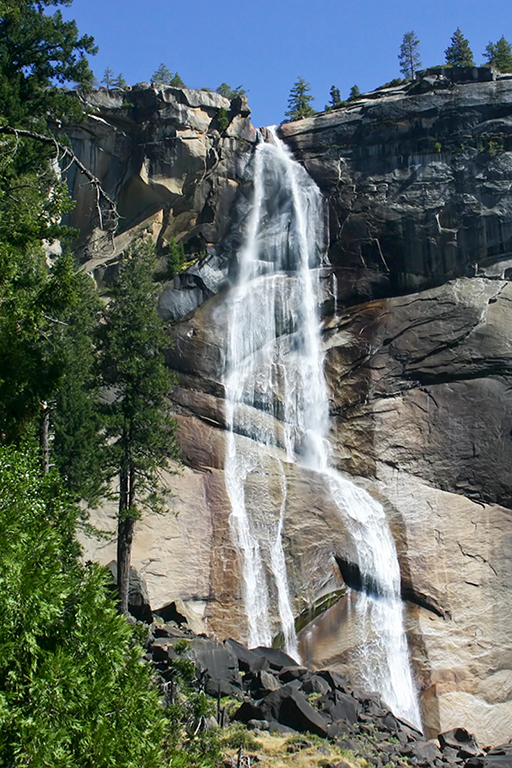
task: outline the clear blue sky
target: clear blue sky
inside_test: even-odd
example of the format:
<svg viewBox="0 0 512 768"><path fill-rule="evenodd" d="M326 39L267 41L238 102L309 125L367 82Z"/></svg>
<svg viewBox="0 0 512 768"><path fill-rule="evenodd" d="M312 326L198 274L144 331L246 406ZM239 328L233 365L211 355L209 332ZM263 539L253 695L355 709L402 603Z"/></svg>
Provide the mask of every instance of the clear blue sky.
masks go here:
<svg viewBox="0 0 512 768"><path fill-rule="evenodd" d="M469 40L477 64L483 62L483 52L489 41L495 42L503 35L512 43L512 11L509 0L430 0L420 3L412 0L199 0L74 0L71 7L62 11L67 18L75 18L81 32L94 35L100 51L90 62L99 80L107 66L122 74L129 84L149 79L161 62L179 73L189 87L214 89L222 82L247 89L254 125L259 126L281 122L286 110L289 91L299 75L311 84L315 109L322 110L329 99L329 90L333 84L340 88L342 98L346 98L352 85L357 84L363 92L399 76L397 56L404 32L413 30L421 41L420 53L423 67L443 63L445 50L457 25Z"/></svg>

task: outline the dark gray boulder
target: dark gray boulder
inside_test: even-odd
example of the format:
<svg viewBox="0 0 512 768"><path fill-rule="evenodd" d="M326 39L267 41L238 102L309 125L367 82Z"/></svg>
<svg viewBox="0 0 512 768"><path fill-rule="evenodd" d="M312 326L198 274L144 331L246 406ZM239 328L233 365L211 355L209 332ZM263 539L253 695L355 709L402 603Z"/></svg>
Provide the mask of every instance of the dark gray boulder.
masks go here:
<svg viewBox="0 0 512 768"><path fill-rule="evenodd" d="M231 695L233 689L241 690L242 682L238 668L238 660L235 654L224 644L204 637L196 637L191 643L190 652L195 662L198 679L203 681L212 691L211 695L217 695L219 688L228 692L220 695Z"/></svg>
<svg viewBox="0 0 512 768"><path fill-rule="evenodd" d="M449 748L456 749L459 758L469 758L478 755L480 750L473 735L463 728L456 728L449 731L439 734L438 738L442 749Z"/></svg>
<svg viewBox="0 0 512 768"><path fill-rule="evenodd" d="M330 720L310 705L305 696L292 685L287 685L269 694L257 703L250 701L244 702L233 718L244 723L250 720L263 720L274 721L282 725L297 731L307 731L322 737L327 737Z"/></svg>
<svg viewBox="0 0 512 768"><path fill-rule="evenodd" d="M323 696L320 700L324 709L334 721L343 720L352 724L356 722L361 709L360 703L351 695L335 690Z"/></svg>
<svg viewBox="0 0 512 768"><path fill-rule="evenodd" d="M240 671L256 673L262 670L269 670L269 665L268 660L263 656L247 648L240 643L232 639L228 639L223 643L237 658Z"/></svg>

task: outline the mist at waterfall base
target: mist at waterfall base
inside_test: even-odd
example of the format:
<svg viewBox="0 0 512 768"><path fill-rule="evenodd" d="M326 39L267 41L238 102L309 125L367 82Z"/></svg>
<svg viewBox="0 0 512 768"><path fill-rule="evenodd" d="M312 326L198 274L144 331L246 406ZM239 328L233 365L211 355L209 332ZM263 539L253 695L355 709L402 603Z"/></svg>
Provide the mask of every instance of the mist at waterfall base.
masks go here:
<svg viewBox="0 0 512 768"><path fill-rule="evenodd" d="M247 224L246 242L239 256L239 277L228 298L230 316L225 375L227 438L225 469L226 486L232 510L229 522L241 562L249 647L272 645L271 614L277 608L286 651L300 663L282 539L287 497L286 463L297 463L320 475L356 545L362 577L379 588L359 592L350 616L364 640L357 651L357 683L366 689L378 691L394 713L421 727L418 703L412 679L403 624L399 567L394 543L381 504L329 465L328 408L318 310L319 277L326 246L326 210L322 195L303 167L296 163L273 131L273 143L259 143L254 160L254 200Z"/></svg>

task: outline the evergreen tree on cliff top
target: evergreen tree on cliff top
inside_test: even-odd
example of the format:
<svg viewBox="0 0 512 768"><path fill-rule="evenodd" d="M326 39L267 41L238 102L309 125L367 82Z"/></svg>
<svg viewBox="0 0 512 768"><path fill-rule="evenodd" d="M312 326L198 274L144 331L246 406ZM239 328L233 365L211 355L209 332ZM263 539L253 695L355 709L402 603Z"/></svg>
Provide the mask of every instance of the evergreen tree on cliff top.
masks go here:
<svg viewBox="0 0 512 768"><path fill-rule="evenodd" d="M512 51L511 44L502 36L495 45L489 41L484 54L488 61L488 65L493 67L500 72L512 72Z"/></svg>
<svg viewBox="0 0 512 768"><path fill-rule="evenodd" d="M144 509L163 512L163 501L159 491L159 470L170 457L177 457L177 448L174 435L175 423L168 413L167 397L172 381L170 373L164 362L163 353L168 343L156 306L156 288L152 280L155 266L154 245L146 240L138 243L127 252L121 262L118 278L113 288L110 302L105 312L101 333L100 360L103 383L110 395L106 411L106 433L110 443L110 468L119 480L117 557L118 587L121 611L128 612L128 586L131 548L135 523Z"/></svg>
<svg viewBox="0 0 512 768"><path fill-rule="evenodd" d="M305 81L302 77L299 77L290 92L288 100L288 109L284 115L290 121L297 120L315 115L316 113L311 104L314 98L309 92L311 88L310 84Z"/></svg>
<svg viewBox="0 0 512 768"><path fill-rule="evenodd" d="M400 48L399 59L400 70L405 78L410 81L414 80L417 71L421 65L419 50L420 41L412 30L404 34L402 43Z"/></svg>
<svg viewBox="0 0 512 768"><path fill-rule="evenodd" d="M473 55L469 45L469 42L463 35L459 27L457 28L451 39L451 44L445 51L445 59L447 64L456 67L470 67L475 66Z"/></svg>

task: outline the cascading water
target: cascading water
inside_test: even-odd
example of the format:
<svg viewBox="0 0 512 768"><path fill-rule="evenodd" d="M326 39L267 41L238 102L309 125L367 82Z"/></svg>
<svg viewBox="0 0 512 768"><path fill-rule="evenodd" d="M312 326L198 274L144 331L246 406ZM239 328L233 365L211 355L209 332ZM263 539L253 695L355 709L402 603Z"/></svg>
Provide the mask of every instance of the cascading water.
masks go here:
<svg viewBox="0 0 512 768"><path fill-rule="evenodd" d="M248 620L249 646L271 644L269 613L273 584L287 653L299 659L287 579L282 537L287 491L285 464L294 461L319 473L357 546L363 591L357 594L353 616L365 640L359 650L360 683L379 692L395 713L420 726L421 722L411 674L403 625L399 567L394 543L381 505L362 489L345 478L329 464L328 407L317 307L319 274L325 243L325 206L320 192L305 170L291 156L274 133L274 143L259 143L256 152L254 174L254 201L249 220L246 242L240 255L238 280L230 295L230 319L225 382L227 427L226 486L232 509L230 524L242 560L244 601Z"/></svg>

